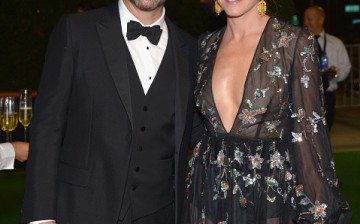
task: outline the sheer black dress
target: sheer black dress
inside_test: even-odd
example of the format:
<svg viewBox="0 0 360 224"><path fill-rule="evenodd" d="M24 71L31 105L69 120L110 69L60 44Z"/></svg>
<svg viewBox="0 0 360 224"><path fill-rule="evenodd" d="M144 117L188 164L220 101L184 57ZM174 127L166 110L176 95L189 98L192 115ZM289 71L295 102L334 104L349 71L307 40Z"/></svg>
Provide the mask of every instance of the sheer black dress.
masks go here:
<svg viewBox="0 0 360 224"><path fill-rule="evenodd" d="M186 181L186 202L184 208L183 223L206 224L238 224L341 223L350 208L339 194L328 133L324 116L323 93L313 35L306 30L271 17L266 26L259 42L246 79L242 101L231 129L228 133L222 123L215 104L212 91L212 73L218 49L224 32L224 28L211 33L200 40L200 57L195 96L197 104L205 123L206 132L196 147L189 162L189 171Z"/></svg>

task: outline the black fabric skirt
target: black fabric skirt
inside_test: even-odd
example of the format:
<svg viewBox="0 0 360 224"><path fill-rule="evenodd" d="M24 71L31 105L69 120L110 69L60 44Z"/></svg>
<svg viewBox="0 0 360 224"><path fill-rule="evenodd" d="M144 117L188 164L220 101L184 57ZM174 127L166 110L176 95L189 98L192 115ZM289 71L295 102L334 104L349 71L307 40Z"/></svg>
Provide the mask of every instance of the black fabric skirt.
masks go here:
<svg viewBox="0 0 360 224"><path fill-rule="evenodd" d="M205 135L202 140L194 150L193 155L189 162L189 172L186 181L186 198L184 206L183 223L210 224L233 224L280 223L292 223L292 218L296 217L293 200L294 178L287 145L279 139L268 139L264 140L254 139L243 139L238 136L224 135Z"/></svg>

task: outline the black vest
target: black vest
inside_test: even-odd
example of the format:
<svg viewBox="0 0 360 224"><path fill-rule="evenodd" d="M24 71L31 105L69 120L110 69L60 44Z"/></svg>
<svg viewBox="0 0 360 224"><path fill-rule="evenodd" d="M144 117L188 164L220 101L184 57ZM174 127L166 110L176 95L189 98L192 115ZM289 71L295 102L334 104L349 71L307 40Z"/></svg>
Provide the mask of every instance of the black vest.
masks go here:
<svg viewBox="0 0 360 224"><path fill-rule="evenodd" d="M130 81L131 100L133 115L133 128L131 148L131 157L127 182L127 186L119 219L123 218L129 206L131 206L133 219L136 219L145 215L150 214L167 205L174 201L174 163L175 139L175 66L171 40L169 40L164 56L154 80L146 95L145 95L139 78L129 52L127 59Z"/></svg>

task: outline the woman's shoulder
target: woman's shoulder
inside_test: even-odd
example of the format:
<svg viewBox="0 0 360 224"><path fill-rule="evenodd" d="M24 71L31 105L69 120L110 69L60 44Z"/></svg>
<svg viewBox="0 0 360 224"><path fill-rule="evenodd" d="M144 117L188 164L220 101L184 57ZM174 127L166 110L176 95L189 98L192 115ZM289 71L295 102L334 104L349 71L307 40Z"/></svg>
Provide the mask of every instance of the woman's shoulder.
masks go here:
<svg viewBox="0 0 360 224"><path fill-rule="evenodd" d="M271 18L272 21L271 24L272 27L275 32L283 32L299 34L300 33L309 33L310 35L310 31L306 28L296 25L295 25L288 21L287 20L275 17Z"/></svg>
<svg viewBox="0 0 360 224"><path fill-rule="evenodd" d="M313 33L307 28L292 24L292 23L286 20L278 18L271 18L271 22L272 30L275 34L274 37L278 37L280 42L283 41L289 42L287 41L293 40L290 42L296 43L300 40L302 42L312 42L312 41L314 37Z"/></svg>
<svg viewBox="0 0 360 224"><path fill-rule="evenodd" d="M205 47L208 43L212 43L219 39L222 35L225 29L225 27L223 27L213 31L208 31L200 35L198 39L201 47Z"/></svg>

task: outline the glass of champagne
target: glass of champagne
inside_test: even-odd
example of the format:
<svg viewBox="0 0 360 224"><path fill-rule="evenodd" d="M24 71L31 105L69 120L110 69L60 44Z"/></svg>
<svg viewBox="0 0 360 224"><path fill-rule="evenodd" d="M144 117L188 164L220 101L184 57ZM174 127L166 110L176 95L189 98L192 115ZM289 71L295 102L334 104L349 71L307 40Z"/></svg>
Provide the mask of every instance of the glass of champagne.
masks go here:
<svg viewBox="0 0 360 224"><path fill-rule="evenodd" d="M30 123L32 116L32 103L31 90L27 89L23 89L20 91L19 106L19 120L22 125L23 125L24 129L24 141L27 142L27 129L30 124Z"/></svg>
<svg viewBox="0 0 360 224"><path fill-rule="evenodd" d="M6 132L6 141L11 143L12 139L11 132L17 127L18 121L18 112L15 97L4 97L0 99L0 125L2 130Z"/></svg>

